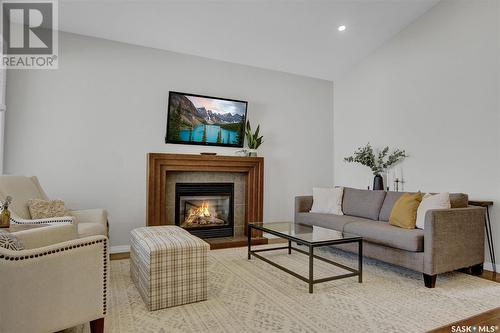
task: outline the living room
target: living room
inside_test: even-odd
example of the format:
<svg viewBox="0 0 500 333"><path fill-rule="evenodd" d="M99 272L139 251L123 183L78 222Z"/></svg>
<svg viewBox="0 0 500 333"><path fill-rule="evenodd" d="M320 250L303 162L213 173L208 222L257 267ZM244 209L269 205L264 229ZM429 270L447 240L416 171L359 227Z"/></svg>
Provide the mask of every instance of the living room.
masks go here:
<svg viewBox="0 0 500 333"><path fill-rule="evenodd" d="M407 331L422 332L497 331L500 324L500 288L495 259L500 243L500 131L500 5L497 0L253 1L61 1L44 3L2 1L4 50L0 100L0 183L1 219L0 278L0 332L227 332L266 332Z"/></svg>

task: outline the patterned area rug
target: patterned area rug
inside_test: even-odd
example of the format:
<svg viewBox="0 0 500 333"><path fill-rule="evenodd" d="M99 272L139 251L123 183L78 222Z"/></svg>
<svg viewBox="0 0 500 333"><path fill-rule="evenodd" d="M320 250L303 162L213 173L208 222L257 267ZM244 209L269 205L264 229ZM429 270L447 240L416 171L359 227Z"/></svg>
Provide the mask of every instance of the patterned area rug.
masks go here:
<svg viewBox="0 0 500 333"><path fill-rule="evenodd" d="M129 276L129 260L111 261L111 280L110 311L106 319L106 332L336 332L423 332L497 307L500 303L500 284L457 272L439 275L435 289L425 288L420 274L409 270L368 259L364 260L364 283L359 284L356 277L338 280L315 285L314 294L309 294L307 284L256 258L246 260L246 247L211 251L209 257L209 300L202 302L152 312L148 312ZM274 252L263 252L264 255L302 274L307 274L307 256L294 252L289 256L285 250ZM333 249L318 249L316 253L356 268L357 259L354 255ZM320 278L331 274L346 273L342 270L319 261L315 261L315 277ZM76 331L87 331L89 327L81 328Z"/></svg>

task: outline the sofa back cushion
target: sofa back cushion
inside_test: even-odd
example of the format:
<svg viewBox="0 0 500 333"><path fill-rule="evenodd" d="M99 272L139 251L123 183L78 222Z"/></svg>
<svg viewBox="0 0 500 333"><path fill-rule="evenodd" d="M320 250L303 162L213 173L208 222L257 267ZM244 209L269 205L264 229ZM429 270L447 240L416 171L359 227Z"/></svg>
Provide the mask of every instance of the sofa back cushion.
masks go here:
<svg viewBox="0 0 500 333"><path fill-rule="evenodd" d="M379 220L382 221L388 222L393 208L396 201L406 192L398 192L388 191L386 194L381 210L379 216Z"/></svg>
<svg viewBox="0 0 500 333"><path fill-rule="evenodd" d="M451 208L464 208L468 207L468 195L463 193L450 193L450 200Z"/></svg>
<svg viewBox="0 0 500 333"><path fill-rule="evenodd" d="M344 187L343 204L342 210L344 214L354 216L361 217L373 220L378 220L379 214L386 194L385 191L377 191L356 189Z"/></svg>
<svg viewBox="0 0 500 333"><path fill-rule="evenodd" d="M394 205L397 200L406 192L397 192L387 191L379 216L379 220L382 221L388 222ZM450 198L451 208L466 208L468 205L468 195L461 193L450 193Z"/></svg>

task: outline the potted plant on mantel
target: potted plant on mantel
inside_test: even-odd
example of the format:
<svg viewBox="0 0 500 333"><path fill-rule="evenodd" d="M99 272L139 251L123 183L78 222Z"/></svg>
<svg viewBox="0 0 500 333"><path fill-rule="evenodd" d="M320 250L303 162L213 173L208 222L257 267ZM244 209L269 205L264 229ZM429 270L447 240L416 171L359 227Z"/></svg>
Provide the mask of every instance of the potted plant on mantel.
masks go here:
<svg viewBox="0 0 500 333"><path fill-rule="evenodd" d="M384 148L375 155L374 151L369 142L366 146L358 148L354 153L354 155L344 158L344 161L350 163L354 162L369 167L374 175L373 190L384 190L383 178L382 178L381 174L408 156L404 150L396 149L389 155L389 146Z"/></svg>
<svg viewBox="0 0 500 333"><path fill-rule="evenodd" d="M248 148L247 153L248 156L253 156L253 157L257 156L257 150L263 142L263 140L262 142L263 136L259 137L260 125L258 125L256 131L252 132L251 126L249 121L247 121L246 126L246 130L245 135L246 133L247 144Z"/></svg>

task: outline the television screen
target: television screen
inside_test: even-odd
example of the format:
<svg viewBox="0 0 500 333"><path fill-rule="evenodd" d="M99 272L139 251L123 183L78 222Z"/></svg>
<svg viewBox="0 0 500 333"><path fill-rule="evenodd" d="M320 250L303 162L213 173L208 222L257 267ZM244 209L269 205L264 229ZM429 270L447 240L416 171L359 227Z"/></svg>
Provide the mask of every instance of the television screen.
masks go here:
<svg viewBox="0 0 500 333"><path fill-rule="evenodd" d="M190 144L220 146L239 147L243 147L245 122L246 120L247 102L235 100L198 95L170 91L169 95L166 143Z"/></svg>

